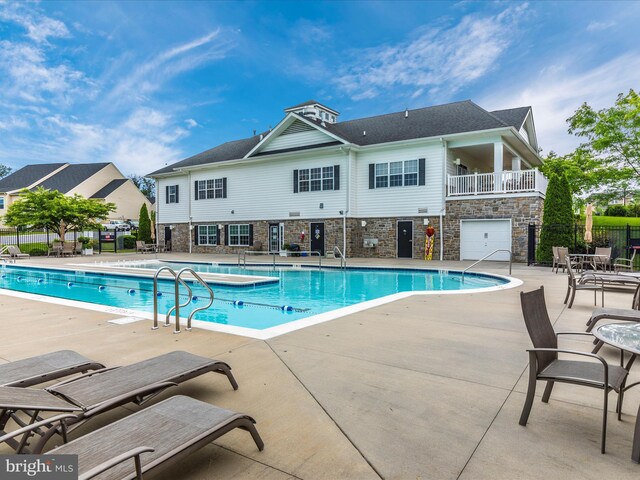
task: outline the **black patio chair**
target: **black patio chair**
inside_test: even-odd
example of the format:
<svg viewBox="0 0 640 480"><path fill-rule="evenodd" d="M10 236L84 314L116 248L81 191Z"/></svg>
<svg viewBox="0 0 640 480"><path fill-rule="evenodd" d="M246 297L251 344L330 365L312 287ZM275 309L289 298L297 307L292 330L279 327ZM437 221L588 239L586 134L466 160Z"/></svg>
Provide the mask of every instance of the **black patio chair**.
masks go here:
<svg viewBox="0 0 640 480"><path fill-rule="evenodd" d="M618 393L618 413L622 408L622 393L628 373L624 368L616 365L609 365L605 359L596 354L558 348L558 334L592 335L586 332L555 332L549 318L544 296L544 288L540 288L530 292L521 292L521 304L525 323L534 348L527 350L529 354L529 379L526 399L519 422L521 426L526 426L535 395L536 383L539 379L548 382L541 400L547 404L555 382L567 383L601 389L604 393L603 400L603 412L601 442L601 452L605 453L608 401L608 394L612 390ZM598 362L559 359L558 353L591 358Z"/></svg>

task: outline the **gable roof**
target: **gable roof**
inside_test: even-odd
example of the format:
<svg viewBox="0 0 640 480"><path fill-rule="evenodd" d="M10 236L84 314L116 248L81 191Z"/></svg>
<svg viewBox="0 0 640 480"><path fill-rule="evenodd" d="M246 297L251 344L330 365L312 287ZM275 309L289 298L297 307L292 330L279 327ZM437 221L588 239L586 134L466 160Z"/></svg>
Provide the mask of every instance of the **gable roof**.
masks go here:
<svg viewBox="0 0 640 480"><path fill-rule="evenodd" d="M530 108L525 107L489 112L470 100L463 101L335 123L330 123L291 112L288 114L312 123L315 127L349 143L361 146L365 146L413 139L437 137L454 134L513 127L519 130ZM240 160L254 150L258 152L260 142L267 141L269 132L248 138L226 143L151 173L150 176L172 172L180 168L232 160ZM290 151L327 146L329 144L320 144L307 147L301 147L285 150ZM311 100L286 110L319 103ZM281 153L285 151L269 151L263 155Z"/></svg>
<svg viewBox="0 0 640 480"><path fill-rule="evenodd" d="M37 187L42 187L51 190L57 190L62 193L66 193L99 171L106 167L109 163L90 163L88 164L70 164L65 168L37 185Z"/></svg>
<svg viewBox="0 0 640 480"><path fill-rule="evenodd" d="M14 172L0 180L0 192L8 192L22 189L28 187L47 175L64 166L66 163L55 163L51 164L38 164L28 165Z"/></svg>
<svg viewBox="0 0 640 480"><path fill-rule="evenodd" d="M518 130L522 127L527 115L531 109L531 107L520 107L516 108L499 110L497 110L490 112L508 125L512 126Z"/></svg>
<svg viewBox="0 0 640 480"><path fill-rule="evenodd" d="M150 175L166 173L170 173L177 169L184 167L213 163L242 158L259 143L262 137L266 136L269 132L264 133L248 138L240 140L228 142L183 160L154 172Z"/></svg>
<svg viewBox="0 0 640 480"><path fill-rule="evenodd" d="M130 179L125 178L117 179L113 180L106 185L97 192L93 194L90 198L97 199L104 199L122 185Z"/></svg>

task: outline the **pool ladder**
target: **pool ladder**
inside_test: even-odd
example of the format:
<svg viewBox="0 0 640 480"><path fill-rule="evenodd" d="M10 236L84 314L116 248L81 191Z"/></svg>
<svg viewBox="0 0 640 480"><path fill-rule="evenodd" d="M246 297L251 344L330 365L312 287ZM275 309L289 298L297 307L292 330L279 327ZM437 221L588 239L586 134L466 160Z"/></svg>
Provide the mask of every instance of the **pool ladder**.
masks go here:
<svg viewBox="0 0 640 480"><path fill-rule="evenodd" d="M470 269L483 261L488 258L499 252L505 252L509 254L509 275L513 274L512 273L512 267L513 255L510 249L497 249L492 252L486 255L469 266L465 268L462 272L462 281L464 284L465 273Z"/></svg>
<svg viewBox="0 0 640 480"><path fill-rule="evenodd" d="M344 255L338 246L334 246L333 253L334 253L334 257L339 257L340 259L340 268L345 270L346 266L346 259Z"/></svg>
<svg viewBox="0 0 640 480"><path fill-rule="evenodd" d="M183 268L177 272L168 266L164 266L157 270L154 276L154 290L153 294L154 304L154 321L152 330L158 329L158 279L161 272L166 271L172 275L174 280L174 306L171 307L166 314L165 323L162 325L167 328L170 324L170 316L175 310L175 325L174 334L180 333L180 309L185 307L193 300L193 293L191 288L182 277L183 274L188 273L209 292L209 300L207 304L201 307L195 308L188 316L186 330L190 331L192 329L191 325L192 319L197 312L208 309L213 304L214 298L214 292L204 280L192 269L187 267ZM179 292L180 285L184 286L188 292L186 301L181 304L179 297Z"/></svg>

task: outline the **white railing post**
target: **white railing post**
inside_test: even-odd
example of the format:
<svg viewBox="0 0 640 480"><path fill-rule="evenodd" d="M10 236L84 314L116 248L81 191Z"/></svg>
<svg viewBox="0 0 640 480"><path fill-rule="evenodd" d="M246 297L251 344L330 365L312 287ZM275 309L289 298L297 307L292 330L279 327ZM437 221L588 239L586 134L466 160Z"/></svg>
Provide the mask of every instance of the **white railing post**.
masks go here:
<svg viewBox="0 0 640 480"><path fill-rule="evenodd" d="M474 172L474 195L477 195L478 193L478 173L476 172Z"/></svg>

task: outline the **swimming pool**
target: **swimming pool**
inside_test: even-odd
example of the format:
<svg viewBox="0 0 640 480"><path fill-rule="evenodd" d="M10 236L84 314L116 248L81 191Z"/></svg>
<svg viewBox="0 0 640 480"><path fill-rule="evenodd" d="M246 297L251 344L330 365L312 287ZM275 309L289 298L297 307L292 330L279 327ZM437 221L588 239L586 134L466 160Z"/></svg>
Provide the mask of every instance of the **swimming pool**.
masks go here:
<svg viewBox="0 0 640 480"><path fill-rule="evenodd" d="M202 272L229 274L255 275L274 278L270 283L242 285L211 285L216 296L212 308L196 313L197 326L233 327L235 328L212 328L263 338L380 304L419 292L467 292L512 286L508 278L484 274L468 273L462 283L460 273L432 270L352 268L347 269L287 268L276 269L258 268L241 269L236 266L224 265L149 262L142 264L136 262L135 267L154 270L165 265L178 269L188 266ZM8 265L2 267L0 275L0 288L9 290L125 309L150 319L153 311L153 281L149 277L78 270L66 270ZM162 321L166 312L173 306L173 282L160 279L158 303ZM181 318L186 318L190 312L208 300L208 294L202 285L192 284L194 302L181 309ZM181 301L186 301L186 290L182 289ZM283 310L283 306L293 307Z"/></svg>

